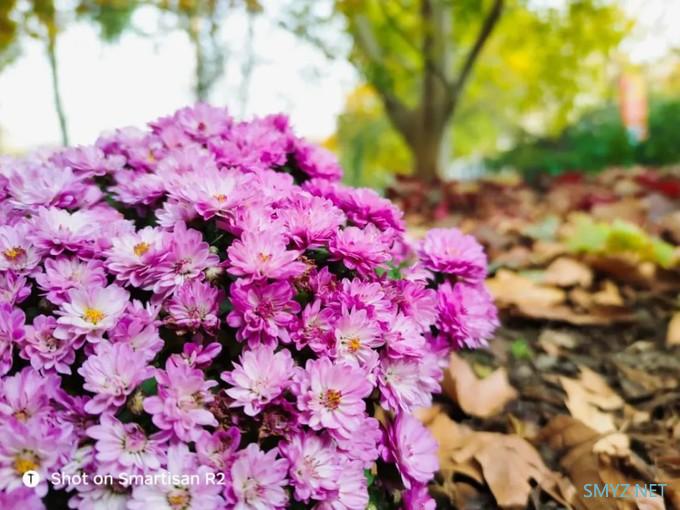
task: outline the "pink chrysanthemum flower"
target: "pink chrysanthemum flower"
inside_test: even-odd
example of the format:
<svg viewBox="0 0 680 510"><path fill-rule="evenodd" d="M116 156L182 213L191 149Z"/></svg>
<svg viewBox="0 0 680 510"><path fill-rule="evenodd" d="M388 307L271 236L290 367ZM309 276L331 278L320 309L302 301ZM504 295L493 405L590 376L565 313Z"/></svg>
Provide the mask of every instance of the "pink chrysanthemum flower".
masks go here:
<svg viewBox="0 0 680 510"><path fill-rule="evenodd" d="M250 197L253 193L249 185L249 179L242 174L235 171L219 170L215 167L211 169L203 169L195 174L191 173L178 176L173 179L173 183L169 190L169 196L193 205L196 211L203 219L207 220L217 216L221 218L231 217Z"/></svg>
<svg viewBox="0 0 680 510"><path fill-rule="evenodd" d="M158 384L158 395L147 397L144 401L143 406L145 411L152 415L152 421L160 430L169 432L182 441L196 441L200 436L204 426L217 426L218 422L210 411L206 409L206 405L211 403L214 399L210 389L218 384L217 381L205 380L202 371L191 367L184 363L170 358L166 363L166 370L157 370L156 377Z"/></svg>
<svg viewBox="0 0 680 510"><path fill-rule="evenodd" d="M375 282L367 282L356 278L351 280L347 279L343 279L340 287L330 301L330 305L337 309L339 314L342 307L349 309L366 310L369 319L385 322L390 321L394 312L394 305L389 300L381 283Z"/></svg>
<svg viewBox="0 0 680 510"><path fill-rule="evenodd" d="M28 283L26 276L18 275L11 271L0 272L0 303L6 303L12 305L16 305L20 304L30 296L31 292L31 287Z"/></svg>
<svg viewBox="0 0 680 510"><path fill-rule="evenodd" d="M367 277L375 273L375 269L382 266L390 258L381 231L371 224L364 228L349 227L339 230L329 242L329 249L332 260L341 261L348 269L355 270L363 277Z"/></svg>
<svg viewBox="0 0 680 510"><path fill-rule="evenodd" d="M222 291L208 284L195 279L180 286L169 301L166 308L169 315L166 319L166 324L176 328L195 331L201 328L208 332L213 332L217 330L220 324L219 314L219 304L223 297Z"/></svg>
<svg viewBox="0 0 680 510"><path fill-rule="evenodd" d="M213 468L219 473L225 473L231 467L241 439L241 434L237 427L231 427L226 430L218 430L211 434L207 431L203 431L198 441L196 441L196 452L200 463Z"/></svg>
<svg viewBox="0 0 680 510"><path fill-rule="evenodd" d="M206 466L201 466L195 453L190 452L188 447L184 444L175 444L168 447L167 460L167 465L164 469L156 470L154 474L169 480L175 478L180 481L187 475L197 475L197 483L142 484L134 487L131 499L128 503L127 510L222 510L224 506L224 501L220 494L223 488L219 483L210 483L208 475L212 473L212 479L217 480L216 474Z"/></svg>
<svg viewBox="0 0 680 510"><path fill-rule="evenodd" d="M475 348L485 345L499 324L496 307L494 306L492 298L484 284L471 284L460 282L452 286L448 281L437 288L439 314L437 326L451 341L458 348L464 347Z"/></svg>
<svg viewBox="0 0 680 510"><path fill-rule="evenodd" d="M103 474L111 474L115 476L122 474L138 475L159 470L163 457L161 444L148 436L138 423L122 423L110 414L105 413L101 416L100 423L87 429L88 436L96 440L95 447L95 458L99 463L98 470Z"/></svg>
<svg viewBox="0 0 680 510"><path fill-rule="evenodd" d="M400 413L392 423L387 427L386 436L387 453L390 459L395 461L400 472L405 487L410 489L413 483L426 483L431 479L439 467L438 456L438 444L431 434L418 419L408 414Z"/></svg>
<svg viewBox="0 0 680 510"><path fill-rule="evenodd" d="M55 333L58 338L67 339L74 335L83 335L89 342L98 342L106 331L114 327L126 308L129 297L129 293L117 285L111 285L107 287L90 287L82 289L73 289L68 292L68 301L62 304L57 312L60 316L57 321L59 325Z"/></svg>
<svg viewBox="0 0 680 510"><path fill-rule="evenodd" d="M335 181L340 180L342 174L342 170L335 155L330 151L322 147L315 146L301 139L295 139L294 155L297 163L302 171L308 176L312 178L320 178Z"/></svg>
<svg viewBox="0 0 680 510"><path fill-rule="evenodd" d="M405 280L396 280L388 289L388 294L392 301L403 315L408 317L417 324L418 328L423 332L427 332L435 322L437 317L437 299L436 292L432 289L426 288L421 284Z"/></svg>
<svg viewBox="0 0 680 510"><path fill-rule="evenodd" d="M42 370L48 373L54 371L61 374L71 374L71 366L75 360L75 353L78 343L72 339L60 339L55 337L53 333L57 326L57 320L51 316L39 315L34 318L32 325L26 327L26 336L21 348L21 357L29 361L35 370Z"/></svg>
<svg viewBox="0 0 680 510"><path fill-rule="evenodd" d="M323 441L319 436L311 433L306 433L294 436L287 442L279 443L279 451L288 461L290 465L289 472L290 479L295 489L295 496L297 500L307 502L311 499L318 500L325 500L329 492L338 490L338 479L340 475L340 466L338 460L338 455L335 448L331 443Z"/></svg>
<svg viewBox="0 0 680 510"><path fill-rule="evenodd" d="M388 356L395 358L407 357L418 358L422 357L425 352L425 348L426 341L420 330L418 324L408 316L400 313L396 313L388 324L384 336Z"/></svg>
<svg viewBox="0 0 680 510"><path fill-rule="evenodd" d="M419 431L400 416L430 404L442 378L446 356L455 347L481 344L497 325L496 312L482 284L487 261L474 239L455 230L435 230L419 244L407 240L400 210L373 191L340 184L341 170L334 155L295 136L284 114L235 123L223 109L200 104L150 123L150 130L118 129L86 147L36 151L22 158L0 156L0 436L10 438L0 445L0 508L22 510L62 504L64 496L73 510L273 510L297 506L319 510L364 510L369 504L366 470L374 470L381 454L400 469L406 487L399 491L381 462L371 493L377 504L432 509L425 487L432 472L431 457L422 451ZM21 487L21 474L34 466L45 479L50 473L83 474L197 475L190 484L61 484L50 492ZM378 404L388 413L386 431L373 414Z"/></svg>
<svg viewBox="0 0 680 510"><path fill-rule="evenodd" d="M346 364L334 364L329 358L323 358L316 360L308 360L305 369L298 374L297 405L302 414L303 422L307 424L314 430L325 428L343 435L351 434L357 430L365 414L366 407L364 400L372 391L372 386L363 370Z"/></svg>
<svg viewBox="0 0 680 510"><path fill-rule="evenodd" d="M86 360L78 371L85 381L83 388L95 394L85 405L84 410L91 414L98 414L108 411L115 411L124 404L127 398L140 383L153 375L153 370L143 357L137 355L128 344L120 343L111 345L107 342L103 342L98 345L95 355L91 356Z"/></svg>
<svg viewBox="0 0 680 510"><path fill-rule="evenodd" d="M73 446L70 435L71 428L67 426L56 427L34 421L30 423L24 423L17 420L8 420L0 424L0 437L4 438L0 445L0 491L11 492L23 486L22 476L28 471L36 471L40 477L40 482L33 490L38 496L43 497L47 494L48 488L47 480L50 473L56 470L60 457L69 453Z"/></svg>
<svg viewBox="0 0 680 510"><path fill-rule="evenodd" d="M33 229L31 233L31 239L37 248L54 256L60 255L65 251L77 254L87 253L92 247L100 230L95 220L87 210L80 210L70 213L66 210L53 208L39 208L33 222Z"/></svg>
<svg viewBox="0 0 680 510"><path fill-rule="evenodd" d="M403 492L402 499L403 497L403 506L404 510L436 510L436 502L429 494L428 488L426 484L416 484L412 483L410 488Z"/></svg>
<svg viewBox="0 0 680 510"><path fill-rule="evenodd" d="M51 412L50 403L60 383L59 379L53 376L44 377L30 367L26 367L15 375L3 379L0 383L0 416L5 420L14 419L26 423L34 420L38 422L43 419L47 419Z"/></svg>
<svg viewBox="0 0 680 510"><path fill-rule="evenodd" d="M278 451L274 449L266 453L261 451L256 444L251 443L244 450L240 451L230 470L230 482L226 487L226 494L229 507L235 510L264 509L276 510L286 508L288 501L288 496L284 488L287 483L286 475L288 470L288 463L286 459L277 458Z"/></svg>
<svg viewBox="0 0 680 510"><path fill-rule="evenodd" d="M275 353L273 347L261 345L244 351L239 358L240 364L234 363L234 369L229 372L223 372L220 377L232 386L225 391L234 401L230 407L243 407L244 413L249 416L255 416L269 403L279 396L290 385L290 378L295 365L289 351L285 349Z"/></svg>
<svg viewBox="0 0 680 510"><path fill-rule="evenodd" d="M40 257L29 239L29 226L25 223L21 223L13 226L0 226L0 271L4 271L11 270L17 273L24 273L29 272L35 268L40 262Z"/></svg>
<svg viewBox="0 0 680 510"><path fill-rule="evenodd" d="M335 358L364 367L375 365L378 355L376 348L380 347L384 342L381 331L376 322L369 319L366 310L352 310L343 313L335 324Z"/></svg>
<svg viewBox="0 0 680 510"><path fill-rule="evenodd" d="M345 216L342 211L326 199L305 194L298 194L277 213L277 217L281 220L286 230L286 235L295 247L302 250L323 247L345 221Z"/></svg>
<svg viewBox="0 0 680 510"><path fill-rule="evenodd" d="M212 137L227 133L231 127L233 122L226 109L216 107L203 103L197 103L195 106L183 108L177 111L174 116L174 120L181 129L193 138L199 141L204 141Z"/></svg>
<svg viewBox="0 0 680 510"><path fill-rule="evenodd" d="M25 323L26 317L23 311L6 303L0 303L0 376L6 374L12 366L13 359L14 346L22 341L25 335Z"/></svg>
<svg viewBox="0 0 680 510"><path fill-rule="evenodd" d="M233 307L227 318L227 323L234 328L238 328L236 338L241 341L248 341L249 345L254 346L261 343L274 343L279 339L285 342L289 342L289 331L295 323L295 314L299 312L300 306L293 298L293 288L287 281L281 281L270 284L260 282L248 283L235 283L231 288L231 299Z"/></svg>
<svg viewBox="0 0 680 510"><path fill-rule="evenodd" d="M342 192L339 195L339 200L336 204L345 211L350 221L355 225L361 227L372 224L383 230L392 229L402 232L406 229L402 218L403 214L393 203L379 195L375 190L367 188L341 188Z"/></svg>
<svg viewBox="0 0 680 510"><path fill-rule="evenodd" d="M60 305L68 301L68 292L72 289L84 289L94 287L104 287L107 282L106 274L102 263L97 260L82 261L76 258L59 257L55 259L49 258L44 261L44 273L40 273L35 276L36 281L47 299L55 305Z"/></svg>
<svg viewBox="0 0 680 510"><path fill-rule="evenodd" d="M152 288L154 281L152 273L155 268L163 259L163 233L158 229L151 227L146 227L136 232L126 233L113 239L111 247L107 250L105 263L108 270L116 275L116 280L141 288Z"/></svg>
<svg viewBox="0 0 680 510"><path fill-rule="evenodd" d="M342 460L340 466L340 475L338 481L338 490L329 493L327 499L316 506L316 510L363 510L367 508L369 503L369 497L366 478L362 464L359 462L347 460Z"/></svg>
<svg viewBox="0 0 680 510"><path fill-rule="evenodd" d="M294 334L295 343L297 348L300 349L307 345L317 354L330 355L335 338L333 334L333 325L336 319L336 314L330 308L323 308L321 300L318 299L306 306L302 313L301 326Z"/></svg>
<svg viewBox="0 0 680 510"><path fill-rule="evenodd" d="M125 157L114 155L108 156L100 149L94 146L81 146L79 147L67 148L54 155L51 159L55 162L63 165L75 171L81 177L101 176L110 173L114 173L123 167L125 163Z"/></svg>
<svg viewBox="0 0 680 510"><path fill-rule="evenodd" d="M297 261L300 251L286 250L286 244L282 233L278 231L266 231L255 234L245 232L240 240L233 243L228 249L229 265L228 272L234 275L247 277L253 279L260 279L264 278L281 279L291 278L302 274L306 267L304 263Z"/></svg>
<svg viewBox="0 0 680 510"><path fill-rule="evenodd" d="M418 257L427 269L434 271L459 277L466 280L477 282L485 279L487 268L487 259L482 247L473 236L464 234L458 230L453 228L445 229L437 228L429 231L418 247Z"/></svg>
<svg viewBox="0 0 680 510"><path fill-rule="evenodd" d="M45 505L40 497L32 489L25 486L23 486L12 491L0 491L0 507L4 510L45 510Z"/></svg>
<svg viewBox="0 0 680 510"><path fill-rule="evenodd" d="M442 371L439 365L437 356L426 356L421 359L405 358L397 359L385 358L381 361L378 371L378 385L381 395L380 404L388 410L410 412L419 407L430 407L432 400L432 394L440 391L440 382L442 375Z"/></svg>
<svg viewBox="0 0 680 510"><path fill-rule="evenodd" d="M177 222L172 233L166 233L164 239L164 248L167 252L166 256L153 272L153 278L156 282L153 287L154 292L163 295L171 293L186 281L200 277L203 271L219 264L219 257L210 252L209 245L204 240L200 232L192 229L187 229L185 223Z"/></svg>
<svg viewBox="0 0 680 510"><path fill-rule="evenodd" d="M135 315L131 310L134 305L129 305L126 311L113 329L108 332L108 337L112 342L127 343L131 347L133 351L149 361L153 359L164 346L164 341L160 336L156 321L143 316Z"/></svg>
<svg viewBox="0 0 680 510"><path fill-rule="evenodd" d="M334 434L333 441L336 445L339 452L352 461L357 461L361 463L365 469L370 469L379 456L383 440L383 432L377 419L367 416L363 420L358 429L361 433L354 433L344 437L338 434Z"/></svg>

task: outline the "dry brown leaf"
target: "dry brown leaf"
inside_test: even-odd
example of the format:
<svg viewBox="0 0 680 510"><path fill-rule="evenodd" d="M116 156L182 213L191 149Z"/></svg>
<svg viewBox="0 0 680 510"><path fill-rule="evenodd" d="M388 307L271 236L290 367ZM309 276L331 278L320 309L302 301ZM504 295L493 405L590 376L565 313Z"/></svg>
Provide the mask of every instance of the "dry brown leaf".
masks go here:
<svg viewBox="0 0 680 510"><path fill-rule="evenodd" d="M669 323L667 332L666 341L667 346L673 346L680 345L680 312L676 312L672 317Z"/></svg>
<svg viewBox="0 0 680 510"><path fill-rule="evenodd" d="M499 368L488 376L482 379L477 378L469 364L463 358L452 352L449 361L449 365L445 373L443 384L443 390L452 400L458 404L463 411L470 415L484 418L492 416L502 411L506 404L517 397L517 392L509 383L507 373L504 368Z"/></svg>
<svg viewBox="0 0 680 510"><path fill-rule="evenodd" d="M649 288L663 287L662 282L657 281L657 267L652 263L641 263L633 256L626 254L620 254L616 255L589 255L585 257L585 261L594 271L610 276L616 281Z"/></svg>
<svg viewBox="0 0 680 510"><path fill-rule="evenodd" d="M628 435L620 432L616 432L604 436L596 441L593 447L593 453L606 454L612 457L628 457L630 454L630 439Z"/></svg>
<svg viewBox="0 0 680 510"><path fill-rule="evenodd" d="M662 483L666 483L669 485L665 488L665 492L668 496L669 501L672 503L672 507L676 510L680 509L680 478L674 478L672 479L666 479L662 480Z"/></svg>
<svg viewBox="0 0 680 510"><path fill-rule="evenodd" d="M595 307L624 307L624 301L618 287L611 280L606 280L603 284L601 289L595 292L590 292L581 288L575 288L569 294L569 299L582 308L589 310Z"/></svg>
<svg viewBox="0 0 680 510"><path fill-rule="evenodd" d="M567 472L572 482L579 490L574 500L574 506L579 510L665 510L662 498L638 497L631 491L628 499L588 497L584 488L586 484L596 484L601 487L605 484L630 484L630 488L636 484L643 485L643 481L630 477L622 470L622 466L631 466L640 473L650 472L649 467L629 449L629 440L624 434L615 433L602 436L575 418L564 416L557 416L538 434L537 441L544 441L561 455L560 464Z"/></svg>
<svg viewBox="0 0 680 510"><path fill-rule="evenodd" d="M581 367L581 373L579 379L572 379L565 377L559 377L560 382L567 395L566 405L572 416L598 432L608 432L616 430L613 415L606 411L613 411L623 407L624 401L606 382L600 375L585 367Z"/></svg>
<svg viewBox="0 0 680 510"><path fill-rule="evenodd" d="M575 259L567 257L560 257L552 262L547 268L543 277L543 282L547 284L555 285L559 287L569 287L573 286L590 287L593 280L593 275L592 271L589 267Z"/></svg>
<svg viewBox="0 0 680 510"><path fill-rule="evenodd" d="M649 394L654 394L660 390L670 390L678 387L678 382L675 377L668 375L657 375L653 374L648 371L632 367L622 362L615 361L614 363L621 374L625 379L638 386Z"/></svg>
<svg viewBox="0 0 680 510"><path fill-rule="evenodd" d="M561 477L548 469L535 449L525 440L517 436L486 432L471 432L460 449L453 452L452 457L456 464L475 463L480 466L483 477L501 508L525 507L532 488L529 482L533 480L552 496L565 505L569 505L565 495L559 488L558 481ZM561 479L562 486L566 488L570 485Z"/></svg>
<svg viewBox="0 0 680 510"><path fill-rule="evenodd" d="M531 307L532 305L551 306L557 305L563 303L566 298L565 292L560 289L548 286L544 286L537 283L526 277L509 270L502 269L497 272L495 276L487 281L488 288L495 298L500 304L515 305L522 305L526 307Z"/></svg>
<svg viewBox="0 0 680 510"><path fill-rule="evenodd" d="M579 510L619 510L615 500L602 498L587 498L584 490L585 484L602 484L598 455L591 450L599 438L599 434L576 419L566 416L555 416L540 433L537 441L545 441L555 450L561 453L560 465L567 473L576 491L573 501L575 508Z"/></svg>
<svg viewBox="0 0 680 510"><path fill-rule="evenodd" d="M568 251L566 246L559 242L542 240L538 240L533 243L532 250L532 263L538 266L542 266L559 256L564 254Z"/></svg>
<svg viewBox="0 0 680 510"><path fill-rule="evenodd" d="M462 447L466 442L469 436L474 433L471 429L454 421L444 413L440 411L427 425L428 428L438 442L439 446L439 458L440 470L445 480L449 480L454 473L459 473L469 477L479 483L483 483L483 477L480 465L473 460L469 459L461 461L454 459L453 453Z"/></svg>
<svg viewBox="0 0 680 510"><path fill-rule="evenodd" d="M522 316L537 319L561 321L576 325L607 325L617 322L626 322L635 319L628 311L609 307L598 307L591 311L581 313L575 311L565 303L567 295L565 291L556 287L539 283L527 277L505 269L500 269L493 278L487 280L487 284L498 305L503 308L508 308Z"/></svg>
<svg viewBox="0 0 680 510"><path fill-rule="evenodd" d="M580 326L595 325L600 325L604 326L616 323L620 323L631 322L635 320L634 316L624 310L602 309L596 309L589 312L577 312L567 305L549 306L538 304L527 306L520 304L517 309L526 317L538 319L560 321Z"/></svg>
<svg viewBox="0 0 680 510"><path fill-rule="evenodd" d="M542 331L538 339L539 344L547 354L556 357L561 355L563 349L569 350L575 348L578 344L578 343L574 335L568 332L551 329L547 328Z"/></svg>
<svg viewBox="0 0 680 510"><path fill-rule="evenodd" d="M617 220L622 220L637 224L641 224L645 217L646 212L643 203L637 198L631 197L612 203L595 205L591 210L591 214L594 219L610 221Z"/></svg>

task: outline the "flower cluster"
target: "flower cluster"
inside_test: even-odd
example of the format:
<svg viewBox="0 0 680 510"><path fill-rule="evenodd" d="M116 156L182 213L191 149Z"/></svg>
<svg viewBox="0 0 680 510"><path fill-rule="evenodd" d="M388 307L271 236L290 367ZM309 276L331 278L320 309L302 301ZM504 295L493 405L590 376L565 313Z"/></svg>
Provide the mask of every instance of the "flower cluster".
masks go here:
<svg viewBox="0 0 680 510"><path fill-rule="evenodd" d="M446 355L451 349L481 346L497 326L496 311L483 283L487 260L478 242L456 230L431 230L422 242L408 241L400 210L371 190L349 188L340 183L342 171L331 154L294 136L285 116L276 115L245 122L234 121L225 110L200 104L151 123L148 132L125 128L103 136L92 146L38 152L21 159L0 158L0 509L58 508L116 510L156 509L179 510L312 508L323 510L364 510L372 497L411 509L435 508L426 487L437 468L437 444L412 412L429 404L438 390ZM21 484L25 472L36 471L42 480L34 489ZM106 483L75 483L76 476L104 479ZM147 483L149 476L172 483Z"/></svg>

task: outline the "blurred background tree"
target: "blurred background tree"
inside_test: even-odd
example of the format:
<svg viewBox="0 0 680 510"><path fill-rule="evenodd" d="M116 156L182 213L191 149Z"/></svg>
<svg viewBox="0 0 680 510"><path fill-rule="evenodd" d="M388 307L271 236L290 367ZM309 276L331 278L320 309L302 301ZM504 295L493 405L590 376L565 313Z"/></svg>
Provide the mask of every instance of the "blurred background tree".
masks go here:
<svg viewBox="0 0 680 510"><path fill-rule="evenodd" d="M0 3L0 68L17 58L21 52L22 37L27 36L43 42L50 70L53 101L58 120L63 144L69 144L67 114L63 103L59 77L60 69L57 51L58 36L68 24L80 18L87 19L96 23L103 39L113 43L129 25L134 10L138 7L139 3L134 0L81 0L64 8L65 3L57 0L7 0Z"/></svg>
<svg viewBox="0 0 680 510"><path fill-rule="evenodd" d="M396 153L408 152L415 175L429 182L439 176L451 157L498 151L499 146L510 144L524 132L557 133L582 112L612 95L612 73L610 56L633 25L616 3L596 0L569 0L554 8L542 2L517 0L337 0L335 12L345 20L347 33L354 43L350 57L381 104L358 110L349 106L340 119L335 142L351 174L360 175L369 167L378 173L392 163L379 158L393 157L394 151L365 150L375 140L390 140L390 145L401 146L394 138L395 131L404 143ZM367 180L378 182L385 180L378 175ZM351 127L362 123L363 129Z"/></svg>
<svg viewBox="0 0 680 510"><path fill-rule="evenodd" d="M56 53L57 39L64 22L59 13L53 0L33 0L26 2L14 0L7 0L0 8L0 25L3 33L0 37L0 64L14 59L20 52L20 40L23 35L38 39L43 43L50 68L52 89L54 106L58 117L62 140L62 143L67 144L69 139L66 116L63 105L59 83L59 67Z"/></svg>
<svg viewBox="0 0 680 510"><path fill-rule="evenodd" d="M333 135L325 143L339 153L351 184L385 187L394 174L412 174L428 182L444 175L461 161L482 162L493 168L509 165L528 172L576 169L595 170L611 164L664 163L680 158L672 148L677 138L667 126L677 123L675 102L680 85L680 55L666 55L662 66L657 61L638 71L653 86L650 116L652 139L636 149L629 144L615 107L618 75L629 66L625 43L641 22L632 20L629 0L283 0L271 3L253 0L0 0L0 69L17 59L30 37L39 41L50 65L53 102L59 119L62 141L68 141L67 116L60 88L60 63L56 49L61 37L62 59L70 80L75 73L68 63L80 57L67 48L67 37L88 24L104 42L127 41L144 38L160 48L169 40L187 50L182 65L172 72L179 77L192 77L191 91L183 79L182 100L229 100L234 115L252 114L262 94L286 96L274 80L266 88L251 87L251 79L270 60L298 61L310 68L314 49L349 69L351 84ZM296 45L284 59L265 43L272 29L280 30ZM316 77L331 73L317 62ZM74 131L84 122L72 113ZM296 68L290 72L307 76L307 69ZM337 112L331 96L328 109ZM281 108L296 111L296 103ZM648 3L638 0L644 13Z"/></svg>
<svg viewBox="0 0 680 510"><path fill-rule="evenodd" d="M157 8L165 15L162 21L170 23L162 25L161 32L178 28L186 33L193 47L195 56L195 79L194 92L196 100L203 101L208 99L211 90L224 73L229 50L221 39L219 27L233 9L244 8L248 16L250 44L246 45L252 48L252 26L253 18L263 10L259 0L140 0ZM247 75L253 67L246 65L244 70Z"/></svg>

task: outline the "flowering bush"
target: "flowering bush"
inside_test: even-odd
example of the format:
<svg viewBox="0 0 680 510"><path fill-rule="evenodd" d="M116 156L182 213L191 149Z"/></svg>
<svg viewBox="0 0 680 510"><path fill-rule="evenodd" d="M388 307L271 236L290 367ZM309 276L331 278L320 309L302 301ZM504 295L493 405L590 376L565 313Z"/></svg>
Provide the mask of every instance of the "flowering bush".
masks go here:
<svg viewBox="0 0 680 510"><path fill-rule="evenodd" d="M414 248L406 240L400 211L373 191L340 185L341 170L331 154L294 136L283 115L235 123L223 109L197 105L151 123L149 133L127 128L101 137L95 145L0 159L0 508L28 510L40 508L178 510L312 508L326 510L365 509L370 501L411 509L435 508L425 489L437 468L437 444L411 412L432 402L449 349L482 345L497 324L495 309L482 281L486 271L486 256L474 239L455 230L433 230ZM22 476L37 471L41 482L34 488L23 485Z"/></svg>

